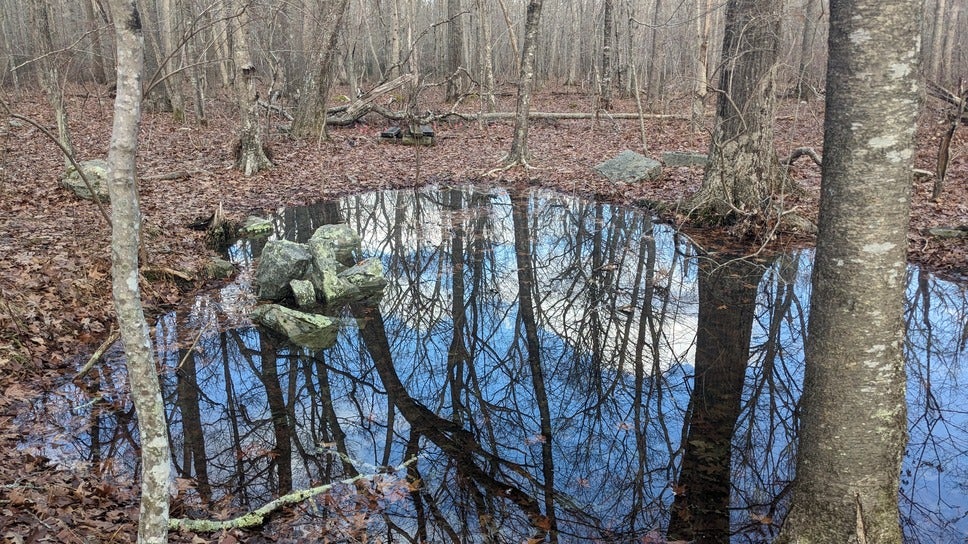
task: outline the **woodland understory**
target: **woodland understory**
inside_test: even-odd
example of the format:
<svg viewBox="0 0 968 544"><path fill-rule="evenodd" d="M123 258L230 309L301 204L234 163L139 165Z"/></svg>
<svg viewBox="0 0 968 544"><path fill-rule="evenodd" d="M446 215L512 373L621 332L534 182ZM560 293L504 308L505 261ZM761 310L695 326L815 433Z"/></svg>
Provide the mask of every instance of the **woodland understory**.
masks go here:
<svg viewBox="0 0 968 544"><path fill-rule="evenodd" d="M736 239L722 230L690 227L675 203L698 190L703 176L700 168L667 169L658 181L636 185L614 185L592 171L592 167L626 149L643 150L638 120L611 120L607 115L585 120L534 119L530 132L531 168L498 169L512 137L510 120L483 125L471 120L438 123L436 146L419 148L386 144L378 136L389 122L373 113L354 126L329 129L330 141L294 140L281 127L289 122L276 115L262 118L275 167L248 178L233 168L233 136L238 117L234 104L225 99L211 109L207 126L176 123L169 112L149 112L144 115L139 155L140 189L144 217L142 265L144 297L149 319L190 303L197 291L218 286L218 282L206 279L204 268L215 252L207 246L205 234L188 226L221 206L230 220L271 213L279 208L368 191L419 186L472 183L509 187L535 186L645 209L651 203L663 203L662 220L678 224L703 248L727 244L751 254L813 243L807 235L778 234L766 248L757 240ZM0 464L0 536L10 541L131 542L136 531L137 492L129 483L103 481L90 466L52 469L47 461L17 447L31 433L30 422L17 419L21 407L65 382L115 327L110 288L109 227L91 202L77 199L59 184L64 161L54 143L29 124L3 119L0 128L0 443L5 459ZM945 276L968 277L968 238L944 239L928 235L928 228L968 226L968 127L955 131L944 193L938 201L931 201L933 178L916 178L909 239L910 261ZM70 88L68 109L78 160L105 158L111 127L112 98L99 87ZM672 100L645 120L647 154L656 157L663 151L707 151L713 112L707 111L707 131L691 131L687 103ZM777 122L776 149L781 158L802 147L822 148L823 102L783 101ZM788 172L804 192L788 197L782 207L815 222L819 195L820 168L804 156ZM595 93L581 88L544 86L535 97L532 111L578 113L596 110ZM941 106L927 99L919 128L917 167L934 172L940 138L947 125ZM40 94L2 98L14 112L53 127L49 104ZM433 88L421 95L421 109L449 110ZM514 92L509 86L498 98L498 111L513 110ZM634 100L615 98L614 112L636 112ZM14 538L16 528L31 527L32 540ZM184 534L172 533L172 541L205 542ZM210 535L214 541L231 542L242 535ZM469 99L463 110L474 114L480 105Z"/></svg>

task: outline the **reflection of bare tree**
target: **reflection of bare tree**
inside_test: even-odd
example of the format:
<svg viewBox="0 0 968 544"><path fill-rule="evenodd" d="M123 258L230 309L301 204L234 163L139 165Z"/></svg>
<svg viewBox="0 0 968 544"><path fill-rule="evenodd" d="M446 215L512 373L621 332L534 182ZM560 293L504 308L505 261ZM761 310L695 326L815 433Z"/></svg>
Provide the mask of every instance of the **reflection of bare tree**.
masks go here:
<svg viewBox="0 0 968 544"><path fill-rule="evenodd" d="M730 409L718 414L727 428L740 394L728 474L733 539L768 541L785 512L798 416L809 270L808 255L781 256L759 277L731 287L744 304L756 297L742 387L735 388L738 370L718 382L700 368L694 383L691 364L704 365L703 347L696 345L698 322L710 320L698 307L708 305L710 274L743 273L697 260L687 238L635 211L549 194L508 195L490 190L401 191L352 196L318 211L285 211L275 217L277 235L300 237L338 216L363 234L363 254L382 256L390 283L378 309L366 309L361 331L349 326L332 349L315 352L276 343L250 328L230 329L223 335L197 334L206 324L201 301L188 324L165 317L156 341L167 368L176 368L186 354L184 340L200 336L184 366L166 375L172 439L182 474L201 478L192 453L204 451L212 500L248 510L279 492L280 453L288 455L293 489L372 471L420 456L407 470L412 487L367 522L371 531L396 541L505 542L557 530L560 541L660 539L669 522L669 506L690 496L673 496L673 489L704 470L723 469L722 455L700 468L694 446L703 424L696 412L701 396L727 396ZM958 467L968 447L968 419L960 409L968 304L964 289L924 275L910 285L907 347L911 370L911 434L904 520L913 541L951 541L960 528L958 504L945 504L968 479ZM93 394L103 397L89 413L99 415L81 447L109 471L113 456L138 447L121 389L125 377L105 366ZM304 520L326 528L336 517L322 507ZM749 314L732 324L738 345ZM728 304L714 310L725 315L739 308ZM203 440L191 438L193 426L201 429ZM722 494L711 511L722 513Z"/></svg>
<svg viewBox="0 0 968 544"><path fill-rule="evenodd" d="M374 363L388 395L416 433L424 436L453 459L459 475L466 479L466 483L481 486L494 496L504 497L518 506L527 516L534 529L534 538L543 539L548 529L548 520L541 512L537 501L510 480L502 478L484 470L480 464L485 460L517 472L522 469L509 462L488 454L468 431L453 421L442 418L410 395L397 373L387 337L383 317L378 308L353 304L353 314L364 323L360 329L360 335Z"/></svg>
<svg viewBox="0 0 968 544"><path fill-rule="evenodd" d="M730 523L731 459L733 430L739 417L759 283L765 269L756 263L726 255L725 261L717 257L702 257L699 261L699 315L696 348L694 385L687 415L687 430L683 442L683 455L668 530L669 540L685 540L700 543L728 543L730 539Z"/></svg>
<svg viewBox="0 0 968 544"><path fill-rule="evenodd" d="M555 499L553 445L553 433L550 409L541 357L542 348L538 335L538 327L535 314L534 292L537 288L533 265L532 238L528 222L530 206L527 198L517 194L511 194L512 216L518 283L518 312L520 325L524 330L527 359L536 402L539 413L541 457L545 510L550 541L557 542L557 525L555 509Z"/></svg>
<svg viewBox="0 0 968 544"><path fill-rule="evenodd" d="M181 423L183 434L182 465L176 468L182 477L194 478L197 490L202 501L208 503L211 499L211 488L209 482L207 466L208 459L205 450L205 439L202 427L197 370L194 349L179 350L179 364L176 370L176 406L182 417Z"/></svg>

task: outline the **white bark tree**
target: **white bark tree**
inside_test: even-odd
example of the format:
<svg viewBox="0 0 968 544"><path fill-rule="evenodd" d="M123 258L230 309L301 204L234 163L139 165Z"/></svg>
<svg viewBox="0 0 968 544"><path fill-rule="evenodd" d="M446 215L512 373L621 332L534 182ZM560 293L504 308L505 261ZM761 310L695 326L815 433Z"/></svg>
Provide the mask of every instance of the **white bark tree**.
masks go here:
<svg viewBox="0 0 968 544"><path fill-rule="evenodd" d="M801 424L792 505L778 542L799 544L845 542L873 544L902 543L898 506L901 464L907 438L907 427L903 344L907 239L915 146L914 139L921 94L919 55L919 0L831 0L831 8L820 220L806 350L806 365Z"/></svg>
<svg viewBox="0 0 968 544"><path fill-rule="evenodd" d="M117 41L117 86L112 133L108 157L108 183L112 212L112 230L111 239L113 299L119 322L132 398L137 412L141 451L141 502L138 537L138 543L162 544L166 542L169 516L170 455L164 406L148 328L142 307L139 283L139 254L141 217L136 174L136 156L141 115L142 79L144 68L144 45L140 17L134 0L109 0L108 5L115 25Z"/></svg>

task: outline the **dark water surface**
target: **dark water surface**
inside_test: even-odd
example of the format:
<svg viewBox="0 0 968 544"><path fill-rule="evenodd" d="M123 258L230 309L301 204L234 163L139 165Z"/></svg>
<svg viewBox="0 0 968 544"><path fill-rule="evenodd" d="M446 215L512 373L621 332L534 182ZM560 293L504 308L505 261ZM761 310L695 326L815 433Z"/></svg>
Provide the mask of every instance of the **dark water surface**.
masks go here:
<svg viewBox="0 0 968 544"><path fill-rule="evenodd" d="M276 236L304 242L321 223L347 222L363 236L363 256L381 256L389 283L381 302L332 309L348 320L334 348L315 352L290 345L247 324L245 315L254 303L248 281L264 241L242 241L231 249L231 258L244 269L236 282L159 321L154 330L168 410L180 506L206 516L225 508L244 510L262 505L275 495L364 473L386 472L363 492L346 486L338 498L313 501L284 527L300 536L341 535L353 542L364 526L371 541L516 542L551 531L563 542L661 542L699 528L735 542L767 542L778 530L790 497L810 287L811 253L803 251L750 261L698 251L686 237L636 211L544 192L514 194L488 189L465 188L374 193L307 208L285 210L275 217ZM968 355L968 288L911 268L906 311L910 440L905 459L900 510L909 542L963 542L968 531L968 397L963 386ZM24 445L66 463L92 464L107 475L126 476L136 469L137 436L117 350L84 391L72 385L52 395L23 417L47 421L50 436L25 438ZM697 511L681 509L676 495L702 497ZM388 470L416 458L407 470Z"/></svg>

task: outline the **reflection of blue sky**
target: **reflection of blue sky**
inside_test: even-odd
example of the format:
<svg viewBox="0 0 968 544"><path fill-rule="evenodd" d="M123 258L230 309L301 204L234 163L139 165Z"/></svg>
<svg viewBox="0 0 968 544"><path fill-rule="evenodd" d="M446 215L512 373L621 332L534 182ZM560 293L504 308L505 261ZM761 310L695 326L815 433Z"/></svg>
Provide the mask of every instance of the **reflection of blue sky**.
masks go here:
<svg viewBox="0 0 968 544"><path fill-rule="evenodd" d="M577 534L592 534L583 526L589 515L602 525L637 535L664 524L679 460L679 444L689 398L698 309L697 267L691 245L681 236L635 212L547 194L536 195L528 217L534 234L533 261L542 360L553 425L553 447L560 522ZM381 304L394 365L410 395L445 418L459 417L489 452L518 465L531 477L505 471L504 476L538 496L541 467L540 422L517 309L518 286L510 201L503 192L477 191L475 199L464 193L461 209L447 208L443 193L403 191L350 197L339 203L344 218L363 235L363 255L381 255L390 281ZM914 542L951 542L964 536L968 475L962 461L968 446L968 417L962 407L968 297L965 287L912 271L907 312L911 441L905 463L902 509L907 532ZM733 473L734 526L752 541L773 530L753 522L793 476L795 423L794 412L802 381L803 344L810 290L810 252L781 256L767 269L760 284L742 411L734 436ZM240 281L213 297L199 300L185 324L168 315L156 326L156 342L163 364L173 368L180 363L177 347L194 349L212 484L229 482L240 461L253 475L265 471L275 437L260 371L263 339L253 328L227 328L252 302L247 288L251 271L243 271ZM293 409L297 445L293 464L298 486L320 477L324 420L320 399L321 371L328 375L334 412L347 436L349 454L366 466L402 463L410 425L398 414L391 414L384 389L357 330L349 326L333 349L315 353L285 348L274 355L284 396ZM468 326L462 338L474 361L462 374L465 385L454 397L447 374L447 353L453 338L452 250L456 232L464 233L463 270ZM454 513L465 507L452 468L441 452L426 444L419 466L429 486ZM231 260L248 267L262 245L246 242L233 247ZM180 411L169 406L175 452L183 445ZM53 411L60 429L78 424L65 415L70 398ZM295 232L304 238L313 229L276 219L279 232ZM270 489L263 478L248 483L253 499ZM652 283L642 276L644 255L654 258ZM166 398L175 401L175 377L164 375ZM642 333L647 345L638 354L634 339ZM635 382L635 365L643 365L644 381ZM652 294L649 308L643 302L646 291Z"/></svg>

